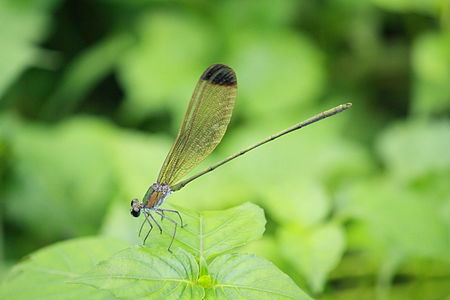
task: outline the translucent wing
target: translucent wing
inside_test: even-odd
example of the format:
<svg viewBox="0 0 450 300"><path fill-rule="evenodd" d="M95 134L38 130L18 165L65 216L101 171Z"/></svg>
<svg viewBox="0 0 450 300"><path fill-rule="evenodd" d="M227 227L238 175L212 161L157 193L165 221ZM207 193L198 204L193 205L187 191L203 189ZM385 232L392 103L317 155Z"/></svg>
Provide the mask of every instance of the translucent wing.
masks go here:
<svg viewBox="0 0 450 300"><path fill-rule="evenodd" d="M216 64L209 67L202 75L195 89L176 139L162 166L157 182L171 185L179 180L206 158L215 148L221 140L230 121L235 102L237 87L236 75L230 67L220 64Z"/></svg>

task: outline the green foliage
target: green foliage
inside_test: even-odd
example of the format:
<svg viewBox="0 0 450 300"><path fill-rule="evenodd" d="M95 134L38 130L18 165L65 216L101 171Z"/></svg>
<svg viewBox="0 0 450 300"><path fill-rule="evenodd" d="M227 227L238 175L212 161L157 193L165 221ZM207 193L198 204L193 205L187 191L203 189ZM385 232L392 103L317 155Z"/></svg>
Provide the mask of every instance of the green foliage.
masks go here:
<svg viewBox="0 0 450 300"><path fill-rule="evenodd" d="M283 229L280 233L279 239L283 247L281 250L288 261L292 263L293 267L305 276L312 290L316 294L322 292L325 284L327 275L338 263L342 257L345 245L344 234L341 227L329 224L321 226L317 228L306 230L293 227Z"/></svg>
<svg viewBox="0 0 450 300"><path fill-rule="evenodd" d="M174 244L181 246L192 255L196 256L197 260L210 260L213 256L246 244L250 241L261 237L264 230L265 221L263 211L253 204L246 203L239 206L222 211L214 211L199 213L181 208L177 206L172 208L182 211L183 222L188 224L180 234L177 234L177 238ZM149 247L163 248L169 244L172 237L173 229L173 224L164 220L163 227L163 236L156 243L152 243ZM176 214L169 217L178 221Z"/></svg>
<svg viewBox="0 0 450 300"><path fill-rule="evenodd" d="M164 250L151 250L143 248L135 248L122 251L101 264L91 272L78 278L73 282L87 284L110 292L115 296L121 299L159 299L169 297L176 299L258 299L262 298L279 299L311 299L305 294L284 274L268 261L250 254L229 254L218 256L208 266L208 274L199 277L199 266L192 255L182 250L176 250L173 255Z"/></svg>
<svg viewBox="0 0 450 300"><path fill-rule="evenodd" d="M164 270L187 280L190 291L206 298L236 298L267 297L258 294L263 286L280 295L304 295L300 288L319 299L414 299L448 299L449 273L450 184L450 122L449 5L445 0L376 0L300 1L294 0L154 1L144 0L124 1L4 0L0 2L0 59L0 276L3 282L1 299L24 295L46 298L81 298L113 299L150 291L157 285L147 285L142 276ZM140 196L153 183L174 138L199 74L211 63L227 63L237 71L238 97L230 127L221 144L197 171L258 140L338 103L353 102L353 109L267 145L195 181L165 201L163 208L190 207L182 213L188 227L178 229L173 256L166 251L174 225L164 220L164 233L152 232L146 249L134 246L143 242L136 234L142 221L129 216L129 200ZM104 268L113 268L116 275L132 274L141 288L126 288ZM117 264L118 257L128 260L138 255L140 259L135 270ZM56 265L64 256L73 259L70 272L62 265L56 267L45 253L53 257ZM95 234L97 238L76 240L37 250L55 242ZM243 283L256 289L245 291L228 287ZM256 255L230 254L237 247ZM159 266L156 270L142 267L149 261ZM90 252L97 254L88 263ZM245 202L257 203L263 210ZM13 272L3 275L14 264ZM17 263L31 253L30 259ZM30 290L38 284L44 288Z"/></svg>
<svg viewBox="0 0 450 300"><path fill-rule="evenodd" d="M415 114L420 115L426 115L436 113L449 108L450 91L447 87L450 80L450 59L448 58L450 53L450 34L442 34L435 32L430 32L420 37L415 43L413 51L412 65L414 69L416 85L415 85L412 109Z"/></svg>
<svg viewBox="0 0 450 300"><path fill-rule="evenodd" d="M229 251L261 236L264 230L265 221L261 208L249 203L224 211L214 211L199 213L180 209L181 213L190 224L178 231L173 254L164 248L169 242L162 236L152 236L150 248L138 247L127 247L126 243L101 237L76 239L54 245L39 251L23 262L14 267L0 287L0 298L5 299L27 299L35 297L50 298L59 295L64 298L111 299L111 295L120 299L158 299L170 297L174 299L258 299L262 298L281 299L310 299L290 278L271 263L264 259L250 254L229 254ZM166 232L174 226L165 226L163 233L170 236L172 232Z"/></svg>
<svg viewBox="0 0 450 300"><path fill-rule="evenodd" d="M380 137L378 144L378 148L381 156L386 165L387 172L396 179L405 182L412 181L428 175L438 174L447 175L450 168L450 158L447 154L447 150L450 146L450 141L448 138L450 135L450 122L443 120L442 121L426 122L409 122L397 125L387 129ZM410 163L415 160L415 163Z"/></svg>
<svg viewBox="0 0 450 300"><path fill-rule="evenodd" d="M125 34L115 34L98 43L79 55L79 57L75 58L63 76L61 83L53 93L48 102L43 113L50 118L55 115L64 115L65 112L70 112L94 86L108 74L116 65L118 59L131 43L131 37ZM64 103L60 103L60 99L65 99Z"/></svg>
<svg viewBox="0 0 450 300"><path fill-rule="evenodd" d="M416 1L398 0L389 1L385 0L373 0L373 2L381 6L391 10L398 11L421 11L429 13L432 13L438 10L441 6L445 5L443 0L418 0Z"/></svg>
<svg viewBox="0 0 450 300"><path fill-rule="evenodd" d="M199 275L199 268L193 256L181 250L177 250L172 254L166 250L151 250L143 248L131 248L123 251L113 256L108 260L100 264L92 271L82 276L74 281L76 283L81 283L95 287L101 290L109 291L115 296L121 299L162 299L170 296L176 299L202 299L204 295L203 288L195 283Z"/></svg>
<svg viewBox="0 0 450 300"><path fill-rule="evenodd" d="M19 75L26 67L34 63L39 51L34 43L40 41L46 33L49 19L48 12L44 9L38 6L30 7L16 3L13 1L7 0L0 2L0 18L3 23L0 30L0 36L2 40L2 47L0 47L0 56L8 59L2 59L0 63L1 76L0 77L0 97L4 93L6 89Z"/></svg>
<svg viewBox="0 0 450 300"><path fill-rule="evenodd" d="M213 35L209 28L197 20L181 14L162 11L155 13L148 13L140 18L136 25L137 34L140 38L137 42L119 61L119 71L120 79L127 92L124 113L125 117L130 114L135 117L144 117L146 113L158 111L168 105L181 107L178 113L182 114L187 104L180 104L179 100L185 98L185 95L191 93L194 83L192 79L197 77L203 71L199 66L198 62L203 61L207 64L210 63L203 58L210 56ZM178 82L181 88L173 89L173 82ZM182 40L172 38L178 35L183 36ZM157 72L147 72L153 69ZM186 60L187 55L190 59Z"/></svg>
<svg viewBox="0 0 450 300"><path fill-rule="evenodd" d="M382 156L387 166L385 176L371 180L363 181L353 186L351 202L347 204L347 209L352 210L354 215L360 217L369 224L375 237L388 248L393 248L404 254L435 258L450 262L450 257L448 251L448 217L444 212L449 201L445 196L449 191L448 183L450 179L450 164L445 149L449 149L450 123L442 121L431 123L408 123L388 129L380 139L379 148ZM378 211L383 211L383 214L374 214Z"/></svg>
<svg viewBox="0 0 450 300"><path fill-rule="evenodd" d="M52 299L112 299L108 292L98 291L90 287L71 284L69 283L82 274L88 271L96 265L102 260L127 246L125 243L118 241L105 238L81 238L55 244L40 250L33 254L24 261L15 266L4 280L0 286L0 297L3 299Z"/></svg>
<svg viewBox="0 0 450 300"><path fill-rule="evenodd" d="M3 123L3 128L7 133L11 143L12 150L20 163L14 166L14 175L17 179L17 185L6 191L6 195L10 200L7 207L10 216L21 220L22 225L45 236L62 235L74 231L78 234L93 234L101 221L98 217L105 211L101 208L106 204L108 198L113 197L115 190L111 188L115 180L111 175L113 166L108 163L109 159L113 133L97 122L84 121L65 123L62 127L50 129L38 126L27 127L18 124L13 128ZM42 222L42 217L50 207L59 212L46 222ZM79 169L80 158L84 160L89 167ZM93 170L97 170L95 178L87 179ZM84 214L84 222L80 224L78 219L80 214ZM46 183L56 181L61 183L55 186ZM86 144L82 149L78 148L79 144ZM33 210L23 209L25 207L33 207Z"/></svg>

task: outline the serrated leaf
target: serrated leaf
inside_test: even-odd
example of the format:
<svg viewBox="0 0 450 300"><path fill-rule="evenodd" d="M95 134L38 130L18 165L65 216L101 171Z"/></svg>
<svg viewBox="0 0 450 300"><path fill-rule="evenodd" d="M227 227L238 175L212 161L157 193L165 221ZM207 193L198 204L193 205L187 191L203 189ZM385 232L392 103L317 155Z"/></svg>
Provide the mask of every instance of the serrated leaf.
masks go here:
<svg viewBox="0 0 450 300"><path fill-rule="evenodd" d="M182 247L193 255L198 259L203 259L208 260L212 255L216 255L244 245L253 240L260 238L264 231L265 220L263 210L259 207L250 203L245 203L239 206L225 210L219 211L207 211L199 213L178 207L175 207L181 214L187 226L178 229L174 243L173 248ZM154 248L167 247L172 237L174 225L167 221L162 222L163 230L163 234L161 237L156 229L147 242L149 247ZM176 218L172 213L171 217Z"/></svg>
<svg viewBox="0 0 450 300"><path fill-rule="evenodd" d="M97 290L86 286L82 286L68 282L81 274L88 271L93 267L101 260L126 247L125 243L106 238L81 238L56 244L45 248L33 254L24 261L15 266L3 281L0 287L0 299L16 300L41 299L65 299L69 300L82 299L96 299L100 300L107 299L114 299L109 293Z"/></svg>
<svg viewBox="0 0 450 300"><path fill-rule="evenodd" d="M132 248L121 251L106 261L101 263L92 271L76 279L74 282L86 284L100 289L109 291L117 297L124 299L170 299L201 299L204 294L203 289L195 284L199 274L199 268L193 256L187 252L180 249L172 254L166 250L149 249L140 247L138 248Z"/></svg>
<svg viewBox="0 0 450 300"><path fill-rule="evenodd" d="M206 299L258 299L311 299L285 274L269 261L250 254L230 254L217 257L208 267L213 283L211 288L206 289Z"/></svg>
<svg viewBox="0 0 450 300"><path fill-rule="evenodd" d="M115 296L122 299L262 299L311 299L285 274L280 271L271 263L254 255L240 254L223 255L216 258L208 267L210 273L200 276L198 263L191 254L181 249L176 250L173 254L165 250L151 249L141 247L127 249L122 251L99 265L92 271L78 278L73 282L86 284L110 292Z"/></svg>

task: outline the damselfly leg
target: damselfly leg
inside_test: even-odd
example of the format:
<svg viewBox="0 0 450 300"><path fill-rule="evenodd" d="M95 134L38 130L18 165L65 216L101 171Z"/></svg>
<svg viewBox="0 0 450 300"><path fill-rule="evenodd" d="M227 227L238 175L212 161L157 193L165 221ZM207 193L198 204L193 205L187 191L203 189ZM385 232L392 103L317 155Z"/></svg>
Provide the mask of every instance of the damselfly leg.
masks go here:
<svg viewBox="0 0 450 300"><path fill-rule="evenodd" d="M172 253L172 251L170 249L172 245L176 234L178 223L176 222L172 219L166 216L157 210L154 212L156 213L162 217L168 220L174 224L174 230L171 241L168 248L168 251Z"/></svg>
<svg viewBox="0 0 450 300"><path fill-rule="evenodd" d="M178 216L180 220L181 224L181 228L183 228L188 225L186 224L184 224L183 220L180 213L179 212L175 210L165 209L158 208L157 211L160 211L163 215L164 217L161 218L165 218L164 212L169 212L176 213Z"/></svg>

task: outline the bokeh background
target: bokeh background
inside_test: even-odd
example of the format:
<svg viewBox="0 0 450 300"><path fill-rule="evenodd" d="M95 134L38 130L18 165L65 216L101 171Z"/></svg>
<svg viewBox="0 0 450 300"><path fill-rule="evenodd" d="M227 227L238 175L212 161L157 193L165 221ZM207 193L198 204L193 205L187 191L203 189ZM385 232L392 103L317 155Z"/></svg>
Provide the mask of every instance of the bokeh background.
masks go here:
<svg viewBox="0 0 450 300"><path fill-rule="evenodd" d="M353 102L352 109L267 145L197 180L169 198L169 202L199 210L224 209L250 200L263 207L268 221L264 238L241 250L255 253L270 259L310 294L320 299L450 299L450 4L444 0L338 0L332 1L286 0L162 1L140 0L2 0L0 4L0 250L0 275L25 255L54 242L81 236L101 234L136 242L139 222L129 215L130 199L141 196L154 180L175 136L198 77L212 63L226 63L235 69L238 77L239 93L233 118L223 142L198 170L290 125L340 103Z"/></svg>

